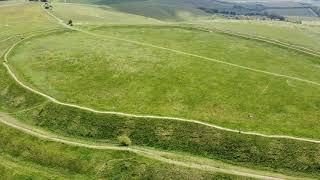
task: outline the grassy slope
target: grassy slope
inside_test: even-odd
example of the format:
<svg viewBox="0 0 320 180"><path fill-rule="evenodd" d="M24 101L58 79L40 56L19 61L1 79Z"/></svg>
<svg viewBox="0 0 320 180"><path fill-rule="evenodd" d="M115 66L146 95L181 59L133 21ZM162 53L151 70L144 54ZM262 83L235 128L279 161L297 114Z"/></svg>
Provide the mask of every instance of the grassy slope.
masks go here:
<svg viewBox="0 0 320 180"><path fill-rule="evenodd" d="M69 32L27 41L27 44L21 45L9 59L19 76L25 81L44 92L63 101L79 104L105 110L144 114L180 117L202 120L237 129L265 132L273 134L285 134L315 138L319 138L318 127L313 125L317 122L319 103L318 86L257 73L220 64L165 51L114 40L99 41L99 49L96 49L97 39L83 34ZM223 60L241 65L316 81L320 79L317 72L319 63L316 58L309 57L298 53L266 44L217 34L178 28L161 27L113 27L111 28L99 29L95 32L154 44ZM254 116L251 120L248 115Z"/></svg>
<svg viewBox="0 0 320 180"><path fill-rule="evenodd" d="M246 34L257 36L262 36L301 46L307 47L315 50L320 51L320 26L310 25L302 25L284 22L270 21L258 21L250 20L252 21L241 20L237 21L231 20L221 20L208 20L193 22L196 24L207 27L212 27L225 30L228 30L241 33Z"/></svg>
<svg viewBox="0 0 320 180"><path fill-rule="evenodd" d="M85 3L92 4L107 5L117 10L122 12L140 15L157 19L161 20L174 21L188 20L193 19L199 17L207 16L207 14L197 8L200 4L204 6L209 4L207 0L196 1L192 0L177 0L173 1L167 0L151 0L145 1L141 0L131 1L122 1L104 0L100 1L92 0L88 0L78 1L72 0L67 2L76 3Z"/></svg>
<svg viewBox="0 0 320 180"><path fill-rule="evenodd" d="M278 14L284 16L294 16L311 17L316 17L310 10L310 8L293 9L287 8L289 9L274 9L270 8L272 9L268 9L264 12L267 12L271 14Z"/></svg>
<svg viewBox="0 0 320 180"><path fill-rule="evenodd" d="M97 151L80 148L75 148L56 143L51 143L34 138L0 124L0 145L0 173L2 178L9 179L49 179L53 178L64 179L103 178L107 177L120 178L128 178L128 177L161 179L165 177L169 179L178 178L185 179L236 178L233 176L207 173L168 165L164 164L135 155L131 153L110 151ZM39 7L39 4L28 6L11 7L1 10L1 25L8 24L7 28L1 29L2 37L4 39L11 35L17 34L21 32L26 32L56 27L56 24L51 22ZM0 72L0 111L8 112L19 111L38 106L46 102L46 100L27 91L17 86L1 65ZM2 55L5 50L20 38L14 38L9 41L0 44L0 54ZM27 26L23 22L29 23L30 18L36 24L32 26ZM13 15L9 17L5 16L9 13Z"/></svg>
<svg viewBox="0 0 320 180"><path fill-rule="evenodd" d="M125 133L129 134L136 144L158 147L164 149L169 149L190 152L196 154L201 153L200 155L218 158L227 161L239 163L246 166L255 166L259 165L278 169L278 171L289 171L306 172L311 174L318 175L319 161L317 154L319 149L316 145L291 141L270 140L268 139L242 136L234 133L227 135L222 131L217 132L213 129L204 129L193 124L162 121L131 119L128 120L117 117L104 116L98 117L92 114L49 104L42 109L35 109L25 114L21 112L18 116L28 121L50 129L70 135L94 138L105 138L113 140L120 133ZM5 70L1 67L0 72L2 77L0 87L2 93L0 99L2 111L13 111L31 107L44 102L44 100L27 92L13 82L7 74ZM11 142L20 142L13 145L9 143L9 148L5 148L7 154L11 151L13 146L13 151L22 157L33 162L40 160L44 165L48 162L41 159L43 155L34 159L28 157L28 153L21 153L20 148L26 152L33 149L36 151L46 149L46 147L37 148L24 148L24 146L28 147L28 144L34 144L27 142L28 137L17 132L12 132L8 135L5 130L1 130L2 136L15 137ZM77 154L72 151L66 151L72 147L64 147L62 153ZM68 166L63 168L67 171L73 166ZM15 146L26 141L26 145ZM56 165L48 164L51 168ZM200 135L198 132L207 132ZM193 176L187 173L188 178ZM289 153L291 159L287 158ZM25 98L18 98L23 95ZM25 138L22 140L16 137ZM7 139L3 138L1 140L5 141ZM88 156L84 159L88 158L93 156ZM156 169L160 168L157 165ZM251 157L258 157L254 159ZM183 170L182 173L186 174Z"/></svg>
<svg viewBox="0 0 320 180"><path fill-rule="evenodd" d="M46 29L54 28L58 28L59 27L55 22L55 21L44 14L43 15L43 10L39 8L40 4L32 4L28 5L22 5L5 7L1 8L0 13L0 40L11 35L14 35L29 32L36 31L40 31ZM33 24L31 25L28 24Z"/></svg>
<svg viewBox="0 0 320 180"><path fill-rule="evenodd" d="M95 7L91 6L81 5L75 5L59 3L53 3L53 12L60 18L66 21L72 19L75 24L79 24L83 25L88 24L158 24L162 21L141 16L130 14L122 13L113 9L113 8L106 6Z"/></svg>
<svg viewBox="0 0 320 180"><path fill-rule="evenodd" d="M207 16L207 14L200 10L192 6L185 5L183 2L175 4L171 2L155 1L150 1L142 2L144 1L140 2L131 2L123 3L112 5L111 6L120 11L127 12L129 13L142 15L147 17L151 17L157 19L171 21L179 21L193 19L200 17Z"/></svg>
<svg viewBox="0 0 320 180"><path fill-rule="evenodd" d="M129 11L130 12L152 17L163 20L186 20L188 21L196 19L193 23L200 24L207 27L212 27L234 31L252 35L258 35L280 40L286 42L292 43L293 44L305 46L316 50L320 50L319 27L300 25L290 23L273 21L244 21L220 20L214 21L210 20L206 20L200 23L199 18L209 19L208 15L201 13L194 9L196 3L198 7L211 7L213 8L226 6L228 7L233 5L221 4L220 6L218 2L212 2L204 0L200 1L186 0L171 1L155 0L145 2L143 1L129 1L131 2L123 1L114 3L113 1L104 0L100 1L88 0L82 1L73 1L77 3L102 4L106 4L125 12ZM182 7L188 7L188 9L182 10L178 9ZM182 16L179 18L179 13ZM185 12L189 10L189 13Z"/></svg>
<svg viewBox="0 0 320 180"><path fill-rule="evenodd" d="M71 108L62 107L54 104L48 104L43 107L27 112L14 114L20 119L33 120L33 125L42 127L55 132L70 136L100 140L106 140L110 142L116 142L116 138L121 135L128 135L135 145L153 147L159 149L185 152L205 157L222 160L222 161L248 167L258 168L286 173L290 172L301 173L306 176L309 175L319 176L319 169L320 165L319 152L320 145L311 143L306 143L297 141L265 138L244 135L240 133L231 133L191 123L180 122L168 120L131 118L127 118L109 115L98 115Z"/></svg>
<svg viewBox="0 0 320 180"><path fill-rule="evenodd" d="M0 173L2 177L15 178L35 178L48 179L55 178L72 179L113 178L126 179L130 178L137 179L161 179L164 177L168 179L210 179L214 178L221 179L228 178L232 179L237 177L220 174L212 174L200 171L165 164L136 155L132 153L107 150L92 150L84 148L72 147L57 143L43 141L2 125L0 125L0 133L1 137L0 144Z"/></svg>
<svg viewBox="0 0 320 180"><path fill-rule="evenodd" d="M186 152L205 157L216 159L243 166L272 170L285 173L296 174L307 176L311 175L315 176L319 175L319 146L311 143L304 143L295 141L268 139L240 134L227 132L205 127L191 123L187 123L165 120L126 118L108 115L99 115L49 103L41 107L22 112L20 108L9 108L12 110L17 109L17 113L11 112L14 116L31 124L37 126L68 136L72 136L94 140L102 140L112 142L116 142L116 138L120 135L126 134L131 138L135 145L146 146L166 150ZM11 82L11 88L6 95L0 96L0 102L2 102L3 106L7 106L7 98L14 99L21 96L22 88ZM1 77L9 78L5 70L1 68ZM8 85L3 83L0 88L3 89ZM33 107L30 103L26 108ZM21 106L29 102L24 102Z"/></svg>
<svg viewBox="0 0 320 180"><path fill-rule="evenodd" d="M223 161L249 167L259 168L287 173L308 176L313 175L319 175L319 145L312 144L293 141L268 139L234 133L230 133L213 129L190 123L186 123L164 120L140 119L123 118L115 116L98 115L77 110L49 103L41 107L24 112L16 108L18 112L14 114L18 118L36 126L42 127L55 132L70 136L100 140L106 140L112 142L116 142L116 138L120 135L125 134L129 135L135 145L154 147L160 149L187 152L205 157L223 160ZM8 98L13 99L21 96L22 88L11 82L11 88L5 96L0 96L0 102L5 106ZM1 67L1 77L9 78L4 69ZM0 88L1 90L8 85L3 83ZM14 137L23 137L16 134ZM33 107L30 103L27 107ZM29 102L24 102L21 106ZM16 109L11 107L11 110ZM19 145L18 149L22 148Z"/></svg>

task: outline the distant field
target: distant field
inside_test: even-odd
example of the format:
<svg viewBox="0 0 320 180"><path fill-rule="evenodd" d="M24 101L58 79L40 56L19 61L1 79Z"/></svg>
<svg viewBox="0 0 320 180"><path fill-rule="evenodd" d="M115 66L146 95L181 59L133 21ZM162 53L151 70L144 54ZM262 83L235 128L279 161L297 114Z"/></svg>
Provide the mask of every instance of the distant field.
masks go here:
<svg viewBox="0 0 320 180"><path fill-rule="evenodd" d="M59 27L55 22L53 19L49 18L45 15L36 15L38 14L42 14L43 10L39 8L40 4L31 4L27 5L21 5L6 7L0 7L0 40L11 35L22 34L22 33L31 32L37 30L39 31L45 29L55 28ZM28 25L25 24L30 24Z"/></svg>
<svg viewBox="0 0 320 180"><path fill-rule="evenodd" d="M107 5L118 11L126 13L134 14L160 20L175 21L180 21L189 19L193 19L198 17L207 16L208 14L196 8L195 4L194 4L193 0L189 1L178 0L176 1L165 0L160 1L156 0L150 0L146 1L142 0L125 1L113 0L106 0L98 1L94 0L92 1L88 0L78 1L71 0L70 3L85 3L99 5ZM198 4L208 4L208 2L204 1L197 1ZM63 2L62 0L58 2Z"/></svg>
<svg viewBox="0 0 320 180"><path fill-rule="evenodd" d="M210 28L211 27L229 31L234 32L256 36L261 36L273 39L278 40L292 44L305 47L319 51L320 51L320 26L315 24L317 21L312 24L309 22L304 22L311 25L300 24L296 24L284 22L270 21L265 21L243 20L238 21L236 20L226 20L218 19L216 20L212 20L194 21L193 23L201 26Z"/></svg>
<svg viewBox="0 0 320 180"><path fill-rule="evenodd" d="M63 101L69 102L104 110L125 112L137 114L145 114L180 117L196 119L242 130L250 130L281 134L291 134L310 137L319 137L317 133L319 129L314 125L319 115L319 86L284 78L259 73L181 54L117 40L96 38L79 33L67 32L28 41L18 48L10 58L10 62L19 76L34 87ZM183 28L153 26L114 26L92 30L93 32L152 44L212 58L248 67L319 82L320 76L318 72L319 62L317 58L277 47L264 43L218 34ZM95 47L99 41L99 48Z"/></svg>
<svg viewBox="0 0 320 180"><path fill-rule="evenodd" d="M314 13L312 11L310 8L295 8L279 9L274 9L270 8L272 9L267 9L265 12L277 14L285 16L301 16L312 17L316 17L318 16Z"/></svg>
<svg viewBox="0 0 320 180"><path fill-rule="evenodd" d="M74 23L78 25L97 24L150 24L161 23L161 21L154 19L142 16L131 14L122 13L110 7L106 6L100 6L95 7L83 5L72 5L60 3L53 3L54 10L52 11L60 18L67 22L68 20L72 19Z"/></svg>

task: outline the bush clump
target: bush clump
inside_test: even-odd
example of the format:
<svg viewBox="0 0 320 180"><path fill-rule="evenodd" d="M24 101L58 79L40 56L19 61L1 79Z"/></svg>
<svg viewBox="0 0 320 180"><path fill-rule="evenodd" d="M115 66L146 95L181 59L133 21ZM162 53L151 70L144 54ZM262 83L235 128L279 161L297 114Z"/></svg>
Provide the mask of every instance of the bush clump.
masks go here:
<svg viewBox="0 0 320 180"><path fill-rule="evenodd" d="M132 143L131 139L126 135L121 135L123 136L120 136L117 138L119 142L122 146L130 146Z"/></svg>

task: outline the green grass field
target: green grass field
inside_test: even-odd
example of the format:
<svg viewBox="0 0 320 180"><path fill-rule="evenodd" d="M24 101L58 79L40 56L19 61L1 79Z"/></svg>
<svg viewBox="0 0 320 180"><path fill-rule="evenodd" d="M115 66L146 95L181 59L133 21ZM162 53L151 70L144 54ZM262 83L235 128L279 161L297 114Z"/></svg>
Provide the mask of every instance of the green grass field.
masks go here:
<svg viewBox="0 0 320 180"><path fill-rule="evenodd" d="M105 0L99 1L93 0L89 0L76 1L72 0L68 2L75 3L84 3L100 5L107 5L118 11L126 13L139 15L160 20L171 21L181 21L193 19L200 17L207 16L209 15L198 9L196 4L202 5L204 6L210 4L205 0L198 1L190 0L177 0L173 1L169 0L150 0L146 1L142 0Z"/></svg>
<svg viewBox="0 0 320 180"><path fill-rule="evenodd" d="M267 22L248 22L247 27L238 25L233 21L222 21L216 24L189 21L175 24L135 15L118 12L115 7L54 4L53 13L65 21L73 18L75 26L89 31L92 35L64 29L43 11L38 3L33 4L14 6L0 11L0 31L0 49L0 56L11 46L29 34L43 32L49 29L60 29L52 33L45 33L23 41L8 57L9 63L15 74L26 84L61 101L103 110L146 115L154 115L180 117L194 119L235 129L241 131L252 131L269 134L289 135L316 139L320 138L318 122L320 103L319 91L320 87L319 58L268 43L192 28L197 26L229 28L237 32L254 31L256 26L257 34L317 49L311 36L318 38L317 25L302 25L282 37L286 28L297 25L268 22L275 28L282 32L270 32L263 28L268 26ZM317 178L320 174L319 144L287 139L268 138L221 130L194 123L163 119L126 117L108 114L98 114L57 104L50 101L23 88L14 81L2 65L0 71L0 111L6 113L31 127L40 128L52 133L84 141L109 143L118 146L118 136L127 135L131 140L134 147L158 150L175 154L185 162L192 162L192 158L201 158L201 161L219 162L218 167L236 166L248 168L252 171L259 170L296 176ZM42 140L0 124L0 150L0 175L6 179L130 179L226 179L250 179L231 175L195 170L172 165L132 153L109 150L94 150ZM275 73L269 75L260 71ZM289 77L299 78L304 80L295 80ZM12 35L20 35L7 40ZM276 76L280 74L291 77Z"/></svg>
<svg viewBox="0 0 320 180"><path fill-rule="evenodd" d="M13 6L5 7L0 7L0 41L5 38L12 35L34 32L35 31L40 31L48 29L56 28L60 27L55 23L55 21L44 14L43 15L43 11L40 7L40 4L33 4L28 6L22 5ZM34 14L33 16L31 15Z"/></svg>
<svg viewBox="0 0 320 180"><path fill-rule="evenodd" d="M318 128L313 124L317 122L319 103L319 86L286 78L280 78L275 76L256 72L173 52L112 39L101 39L75 32L66 32L29 40L17 48L13 55L9 57L9 62L21 79L36 88L62 101L104 110L138 114L167 116L201 120L216 124L241 130L247 130L263 132L274 134L285 134L315 138L319 138ZM210 33L186 28L168 27L128 27L108 27L95 29L91 32L143 42L221 60L243 66L318 82L320 78L318 71L319 62L317 58L267 44L233 37L215 33ZM95 48L99 41L99 49Z"/></svg>
<svg viewBox="0 0 320 180"><path fill-rule="evenodd" d="M318 16L314 14L310 8L302 8L296 9L292 8L284 9L271 9L273 8L266 10L266 12L275 14L279 14L285 16L294 16L311 17L316 17Z"/></svg>
<svg viewBox="0 0 320 180"><path fill-rule="evenodd" d="M215 20L210 20L194 21L193 23L204 27L211 28L216 28L224 30L228 30L232 32L238 32L244 34L256 36L260 36L285 42L295 45L306 47L318 51L320 50L320 37L319 39L320 26L316 24L310 24L310 22L302 22L305 23L301 25L299 24L295 24L286 22L268 21L244 20L237 20L239 21L231 20L227 20L217 19Z"/></svg>
<svg viewBox="0 0 320 180"><path fill-rule="evenodd" d="M49 142L35 138L7 127L1 124L0 129L1 140L0 141L0 173L2 178L9 179L97 179L104 179L108 178L117 179L163 179L163 177L170 179L178 178L185 179L237 179L242 177L240 177L218 173L210 173L203 171L195 170L162 163L140 156L128 152L124 152L109 150L93 150L84 148L74 147L57 143Z"/></svg>
<svg viewBox="0 0 320 180"><path fill-rule="evenodd" d="M161 21L147 17L130 14L122 13L110 7L106 6L89 6L77 4L76 5L72 5L60 3L53 3L54 8L53 11L55 14L66 22L70 19L72 19L76 25L84 25L115 24L157 24L161 23Z"/></svg>

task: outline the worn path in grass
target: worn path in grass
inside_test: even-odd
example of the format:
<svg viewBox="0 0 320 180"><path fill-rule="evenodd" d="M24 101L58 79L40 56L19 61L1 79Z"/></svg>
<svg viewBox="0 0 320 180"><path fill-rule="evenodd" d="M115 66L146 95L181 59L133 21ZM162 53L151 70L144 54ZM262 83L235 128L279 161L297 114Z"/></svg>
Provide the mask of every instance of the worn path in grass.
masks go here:
<svg viewBox="0 0 320 180"><path fill-rule="evenodd" d="M214 128L226 131L245 134L247 135L251 135L264 137L268 138L289 139L308 142L316 143L320 144L320 140L310 139L306 138L289 136L281 135L271 135L263 134L255 132L250 132L240 131L236 129L225 128L223 127L212 124L207 123L196 120L187 119L174 117L154 116L150 115L137 115L124 113L120 112L106 111L100 111L86 107L84 107L74 104L72 104L61 102L53 97L50 96L34 89L26 85L18 79L7 63L9 54L13 51L16 46L25 40L33 37L37 35L32 35L20 41L15 44L5 53L4 58L4 62L3 64L8 71L9 73L16 82L20 85L26 89L44 97L53 102L57 104L63 105L92 112L102 114L110 114L123 116L140 118L151 119L175 120L179 121L195 123ZM96 34L85 31L72 27L70 27L62 22L63 21L59 19L50 13L48 12L50 14L54 17L57 18L62 25L70 29L82 32L87 34L91 34L97 36L101 36ZM162 48L164 47L160 47L154 46L158 48ZM177 50L173 50L167 49L171 51L175 51ZM190 54L190 55L194 56L198 55L194 55ZM288 79L292 79L294 78L290 78ZM316 83L318 85L320 85L320 84ZM149 45L152 46L153 48L153 45ZM181 51L176 51L179 52ZM185 52L180 52L183 53Z"/></svg>
<svg viewBox="0 0 320 180"><path fill-rule="evenodd" d="M291 177L279 174L273 173L242 168L242 170L228 165L228 168L224 168L218 165L214 166L210 164L188 161L193 158L184 156L185 161L175 160L175 156L179 158L176 154L167 152L163 152L155 150L147 149L139 147L122 147L114 145L108 144L104 144L92 142L88 142L83 140L81 141L74 139L68 138L50 133L22 123L7 115L0 112L0 122L23 132L41 139L56 142L65 144L73 146L81 147L93 149L106 150L129 151L148 158L160 161L166 163L184 167L196 169L206 171L215 172L254 178L261 179L301 179L296 177ZM171 156L173 158L167 158Z"/></svg>

